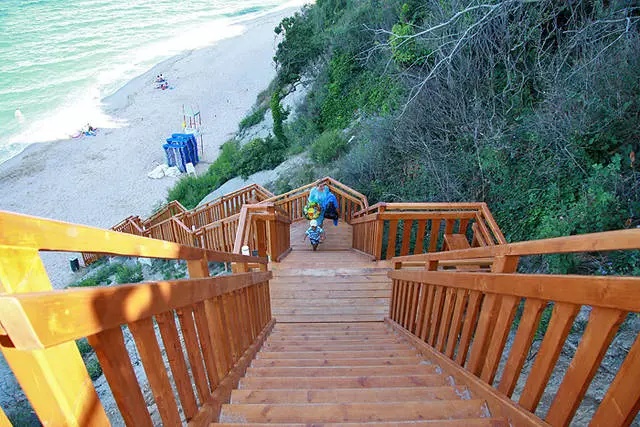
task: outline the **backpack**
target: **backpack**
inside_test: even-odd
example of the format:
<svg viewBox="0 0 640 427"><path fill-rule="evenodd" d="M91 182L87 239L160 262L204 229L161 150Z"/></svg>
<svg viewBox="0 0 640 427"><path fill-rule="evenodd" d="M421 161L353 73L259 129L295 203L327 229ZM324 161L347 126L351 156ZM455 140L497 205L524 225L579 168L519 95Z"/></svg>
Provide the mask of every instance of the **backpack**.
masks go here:
<svg viewBox="0 0 640 427"><path fill-rule="evenodd" d="M339 219L340 215L338 210L333 202L329 202L325 210L324 217L328 219L336 220Z"/></svg>

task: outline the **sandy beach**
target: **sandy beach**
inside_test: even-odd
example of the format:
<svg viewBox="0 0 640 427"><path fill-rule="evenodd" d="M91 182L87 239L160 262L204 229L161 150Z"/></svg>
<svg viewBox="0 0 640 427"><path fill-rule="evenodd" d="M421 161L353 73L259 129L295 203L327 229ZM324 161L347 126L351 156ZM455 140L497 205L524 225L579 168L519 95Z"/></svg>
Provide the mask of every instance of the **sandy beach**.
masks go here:
<svg viewBox="0 0 640 427"><path fill-rule="evenodd" d="M0 165L0 209L59 220L107 228L130 215L145 217L166 200L167 191L175 184L178 178L149 179L146 174L165 161L162 145L167 137L181 130L183 104L200 105L204 127L204 158L196 169L201 174L217 156L219 146L233 135L239 122L251 108L259 92L265 89L276 73L272 59L275 47L274 28L281 19L294 13L297 7L289 7L240 24L244 29L241 35L219 41L213 46L185 53L162 62L127 84L113 95L104 100L104 109L122 127L100 130L96 136L31 145L19 155ZM43 258L54 287L62 287L74 278L69 268L70 254L44 253ZM165 91L154 88L153 78L162 72L174 89Z"/></svg>

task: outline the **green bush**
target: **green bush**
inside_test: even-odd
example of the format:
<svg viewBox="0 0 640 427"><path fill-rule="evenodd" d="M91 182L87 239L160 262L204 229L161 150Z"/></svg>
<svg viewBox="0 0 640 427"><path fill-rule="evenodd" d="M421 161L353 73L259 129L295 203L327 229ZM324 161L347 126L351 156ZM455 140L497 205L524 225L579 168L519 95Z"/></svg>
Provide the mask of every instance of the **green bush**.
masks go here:
<svg viewBox="0 0 640 427"><path fill-rule="evenodd" d="M348 144L341 131L337 130L325 131L311 146L311 158L322 165L325 165L334 160L347 151L347 146Z"/></svg>
<svg viewBox="0 0 640 427"><path fill-rule="evenodd" d="M121 284L124 283L136 283L143 280L142 266L137 262L134 267L126 264L118 263L112 263L110 264L105 264L96 269L94 273L78 282L70 284L69 287L86 287L103 286L111 284L112 282Z"/></svg>
<svg viewBox="0 0 640 427"><path fill-rule="evenodd" d="M76 340L76 344L81 355L84 356L88 354L93 352L93 348L91 346L88 342L86 338L81 338L83 339Z"/></svg>
<svg viewBox="0 0 640 427"><path fill-rule="evenodd" d="M288 111L284 110L280 103L280 96L279 91L275 91L271 98L270 102L270 106L272 114L273 122L273 131L275 136L278 140L281 145L286 146L288 145L287 138L284 132L283 124L286 119L288 115Z"/></svg>
<svg viewBox="0 0 640 427"><path fill-rule="evenodd" d="M285 160L286 147L277 140L270 136L263 138L256 138L244 145L240 151L237 167L237 172L245 179L250 175L259 171L273 168Z"/></svg>
<svg viewBox="0 0 640 427"><path fill-rule="evenodd" d="M184 177L168 192L168 201L177 200L181 203L188 209L193 209L206 196L225 182L238 175L236 169L239 156L239 143L235 140L231 140L224 143L221 147L219 156L209 168L205 174L197 177Z"/></svg>
<svg viewBox="0 0 640 427"><path fill-rule="evenodd" d="M116 280L117 284L130 283L137 283L143 280L142 266L138 262L133 267L126 265L118 265L115 272Z"/></svg>
<svg viewBox="0 0 640 427"><path fill-rule="evenodd" d="M101 376L103 372L101 366L98 361L96 357L90 357L92 358L88 358L85 362L85 365L89 374L90 378L94 381L95 381Z"/></svg>
<svg viewBox="0 0 640 427"><path fill-rule="evenodd" d="M254 109L251 113L241 120L239 124L239 128L240 132L258 124L262 121L267 110L267 106L261 106Z"/></svg>

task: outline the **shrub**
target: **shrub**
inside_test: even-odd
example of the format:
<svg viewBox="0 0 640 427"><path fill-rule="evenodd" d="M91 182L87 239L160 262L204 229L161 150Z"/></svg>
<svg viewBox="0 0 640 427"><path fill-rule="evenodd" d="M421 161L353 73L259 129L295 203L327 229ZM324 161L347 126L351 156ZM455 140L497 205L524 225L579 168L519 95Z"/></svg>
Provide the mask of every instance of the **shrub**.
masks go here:
<svg viewBox="0 0 640 427"><path fill-rule="evenodd" d="M235 140L231 140L224 143L221 147L220 154L205 174L198 177L187 176L182 178L168 193L168 201L177 200L188 209L194 208L203 198L222 184L237 175L236 171L239 154L239 143Z"/></svg>
<svg viewBox="0 0 640 427"><path fill-rule="evenodd" d="M262 170L270 169L280 164L285 159L286 149L279 141L270 136L263 138L256 138L245 145L241 149L237 166L237 171L245 180L249 175Z"/></svg>
<svg viewBox="0 0 640 427"><path fill-rule="evenodd" d="M101 366L98 361L95 357L91 357L85 361L85 365L89 374L90 378L94 381L95 381L101 376L103 372Z"/></svg>
<svg viewBox="0 0 640 427"><path fill-rule="evenodd" d="M251 113L241 120L239 124L239 131L242 132L242 131L258 124L262 121L267 110L267 106L261 106L254 109Z"/></svg>
<svg viewBox="0 0 640 427"><path fill-rule="evenodd" d="M136 262L135 266L130 266L123 264L117 266L115 276L116 274L116 282L120 284L125 283L137 283L143 281L142 265Z"/></svg>
<svg viewBox="0 0 640 427"><path fill-rule="evenodd" d="M337 159L340 155L347 151L347 141L343 136L341 131L337 130L331 130L329 131L325 131L311 146L311 158L323 165L325 165L332 161Z"/></svg>
<svg viewBox="0 0 640 427"><path fill-rule="evenodd" d="M270 106L272 114L273 122L273 131L276 138L277 138L281 145L286 146L288 145L286 136L283 128L283 124L286 119L288 115L288 111L284 110L280 103L280 98L279 91L276 91L272 96L270 102Z"/></svg>

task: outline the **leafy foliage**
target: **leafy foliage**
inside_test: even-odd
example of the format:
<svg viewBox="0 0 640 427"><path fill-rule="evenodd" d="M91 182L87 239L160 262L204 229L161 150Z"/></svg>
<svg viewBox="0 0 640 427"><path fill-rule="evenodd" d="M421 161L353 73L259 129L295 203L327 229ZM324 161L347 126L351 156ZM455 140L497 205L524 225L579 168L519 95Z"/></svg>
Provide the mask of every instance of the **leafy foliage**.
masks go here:
<svg viewBox="0 0 640 427"><path fill-rule="evenodd" d="M325 131L311 146L311 158L323 165L325 165L336 159L345 152L347 151L347 141L343 136L341 131L337 130Z"/></svg>
<svg viewBox="0 0 640 427"><path fill-rule="evenodd" d="M242 131L258 124L262 121L267 110L266 106L260 106L254 109L251 113L241 120L239 124L239 131L242 132Z"/></svg>
<svg viewBox="0 0 640 427"><path fill-rule="evenodd" d="M272 168L278 165L285 160L286 148L280 141L270 136L263 138L257 138L252 140L242 147L238 160L237 172L244 178L256 172Z"/></svg>

